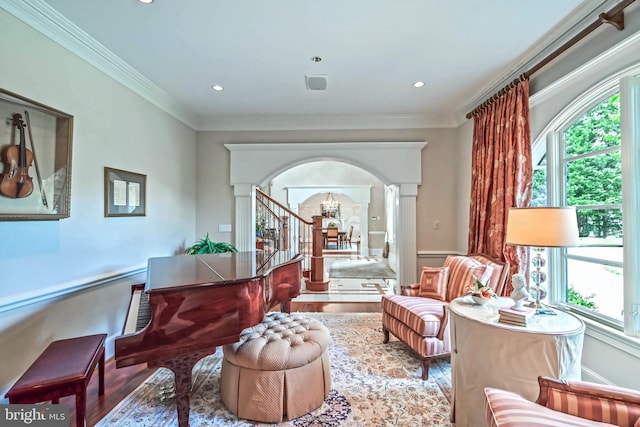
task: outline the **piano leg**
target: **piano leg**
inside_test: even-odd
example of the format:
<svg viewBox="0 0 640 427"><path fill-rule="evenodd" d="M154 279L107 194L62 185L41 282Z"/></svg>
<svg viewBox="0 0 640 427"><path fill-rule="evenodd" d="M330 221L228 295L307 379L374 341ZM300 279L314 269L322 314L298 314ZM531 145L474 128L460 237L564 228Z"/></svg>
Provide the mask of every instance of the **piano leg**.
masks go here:
<svg viewBox="0 0 640 427"><path fill-rule="evenodd" d="M174 373L175 379L175 383L176 403L179 427L189 427L190 396L192 371L195 364L202 358L215 352L215 347L213 351L199 352L188 354L181 357L171 358L157 361L152 364L148 364L150 368L163 367L170 369Z"/></svg>
<svg viewBox="0 0 640 427"><path fill-rule="evenodd" d="M291 313L291 299L287 299L280 304L280 311L284 313Z"/></svg>

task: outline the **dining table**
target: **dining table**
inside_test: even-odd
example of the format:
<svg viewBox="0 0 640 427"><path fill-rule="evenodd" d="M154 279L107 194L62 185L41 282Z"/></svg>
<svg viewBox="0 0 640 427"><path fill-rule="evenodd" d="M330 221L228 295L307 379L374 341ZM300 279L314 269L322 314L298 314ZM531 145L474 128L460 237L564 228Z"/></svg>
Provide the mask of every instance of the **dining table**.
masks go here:
<svg viewBox="0 0 640 427"><path fill-rule="evenodd" d="M339 240L338 246L341 247L344 242L346 237L347 231L342 230L338 230L338 242ZM322 231L323 235L323 247L327 249L327 229L323 229Z"/></svg>

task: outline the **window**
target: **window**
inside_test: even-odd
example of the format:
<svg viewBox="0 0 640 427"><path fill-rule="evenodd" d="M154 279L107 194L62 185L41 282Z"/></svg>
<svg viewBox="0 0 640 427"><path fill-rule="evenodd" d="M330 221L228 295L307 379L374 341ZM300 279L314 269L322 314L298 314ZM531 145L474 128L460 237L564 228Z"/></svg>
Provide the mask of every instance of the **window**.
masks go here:
<svg viewBox="0 0 640 427"><path fill-rule="evenodd" d="M599 86L598 92L587 93L561 113L534 144L534 176L532 206L576 206L581 247L548 250L548 302L562 306L633 336L640 336L640 322L638 318L638 303L640 292L640 270L636 265L640 255L638 229L637 209L633 210L640 199L640 159L634 154L640 146L640 142L626 135L622 129L638 129L640 116L637 109L640 78L630 77Z"/></svg>
<svg viewBox="0 0 640 427"><path fill-rule="evenodd" d="M574 121L563 133L560 160L563 172L564 205L576 207L581 247L569 248L565 253L567 284L564 297L567 303L622 324L624 308L622 212L622 184L620 118L619 93L601 102Z"/></svg>

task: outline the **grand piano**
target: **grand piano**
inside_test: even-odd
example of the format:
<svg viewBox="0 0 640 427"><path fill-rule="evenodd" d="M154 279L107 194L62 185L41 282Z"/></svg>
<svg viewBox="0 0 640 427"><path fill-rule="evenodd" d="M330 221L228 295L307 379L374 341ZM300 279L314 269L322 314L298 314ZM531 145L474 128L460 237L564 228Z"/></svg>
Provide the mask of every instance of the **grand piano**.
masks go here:
<svg viewBox="0 0 640 427"><path fill-rule="evenodd" d="M290 300L299 295L302 277L301 255L282 251L254 251L232 253L197 255L182 255L149 259L145 286L134 286L122 336L115 338L115 359L117 368L146 363L149 368L164 367L171 369L175 375L175 388L179 427L189 426L189 398L192 368L198 360L215 352L217 347L239 341L241 331L261 322L268 311L279 303L284 311L289 311Z"/></svg>

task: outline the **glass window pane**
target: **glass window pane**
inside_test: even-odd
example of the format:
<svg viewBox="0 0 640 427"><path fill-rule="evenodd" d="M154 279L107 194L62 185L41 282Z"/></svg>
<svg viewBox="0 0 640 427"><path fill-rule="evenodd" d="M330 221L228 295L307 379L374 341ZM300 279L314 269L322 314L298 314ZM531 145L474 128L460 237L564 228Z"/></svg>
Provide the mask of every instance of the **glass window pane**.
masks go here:
<svg viewBox="0 0 640 427"><path fill-rule="evenodd" d="M546 167L536 167L533 172L533 178L531 207L547 206L547 190Z"/></svg>
<svg viewBox="0 0 640 427"><path fill-rule="evenodd" d="M569 128L564 132L565 146L565 156L570 157L599 150L606 148L620 145L620 129L619 94L617 94L596 106L579 119Z"/></svg>
<svg viewBox="0 0 640 427"><path fill-rule="evenodd" d="M568 206L584 206L608 204L621 204L622 196L621 153L616 151L568 162L566 166L566 198Z"/></svg>
<svg viewBox="0 0 640 427"><path fill-rule="evenodd" d="M609 208L605 209L576 209L578 228L581 246L617 246L622 247L623 243L623 224L621 208Z"/></svg>
<svg viewBox="0 0 640 427"><path fill-rule="evenodd" d="M623 321L623 270L619 268L581 261L568 259L567 264L568 288L567 303L574 304L619 321Z"/></svg>

